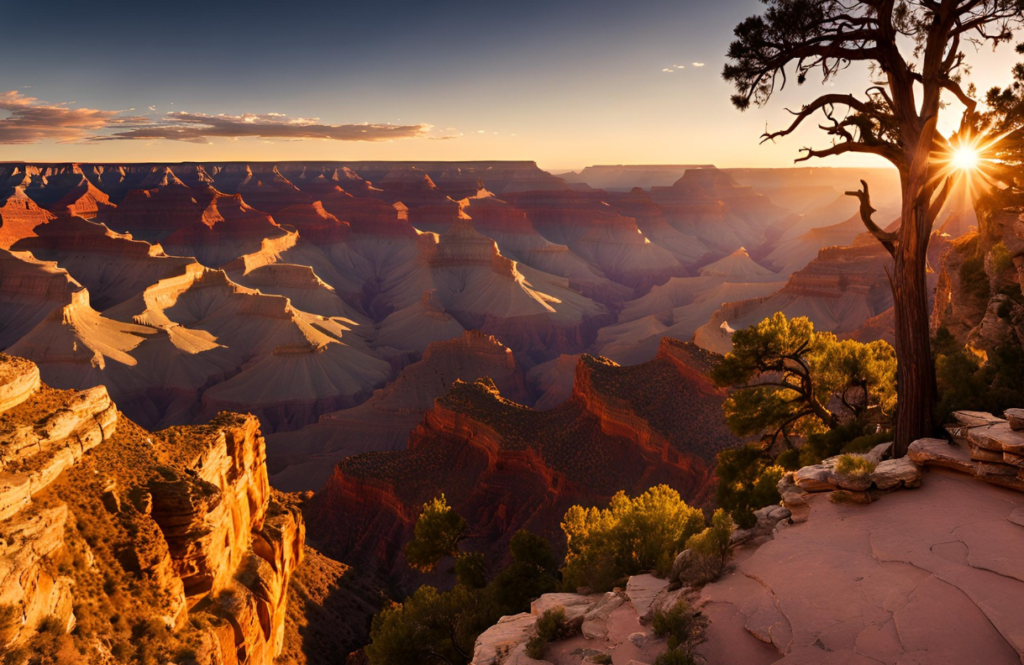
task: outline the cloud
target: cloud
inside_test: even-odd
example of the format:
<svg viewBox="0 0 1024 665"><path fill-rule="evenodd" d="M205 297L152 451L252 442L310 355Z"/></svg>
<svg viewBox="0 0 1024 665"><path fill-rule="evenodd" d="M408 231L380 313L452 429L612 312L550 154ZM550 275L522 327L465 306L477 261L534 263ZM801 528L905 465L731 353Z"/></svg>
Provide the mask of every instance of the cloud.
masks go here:
<svg viewBox="0 0 1024 665"><path fill-rule="evenodd" d="M677 69L684 69L686 65L676 64L672 66Z"/></svg>
<svg viewBox="0 0 1024 665"><path fill-rule="evenodd" d="M49 104L13 91L0 92L0 110L9 112L9 117L0 119L0 143L34 143L46 140L62 142L86 142L136 140L167 140L206 144L213 138L283 140L385 141L396 139L426 137L430 125L356 124L331 125L322 123L318 118L290 118L280 113L229 115L210 115L201 113L169 112L157 118L129 115L123 111L71 108L66 104Z"/></svg>
<svg viewBox="0 0 1024 665"><path fill-rule="evenodd" d="M135 127L105 135L90 137L94 141L127 140L170 140L194 143L206 143L212 138L253 138L286 140L311 139L346 141L384 141L396 139L423 137L430 130L430 125L354 124L330 125L321 123L318 118L289 118L281 114L210 115L198 113L171 112L166 114L161 121L143 127Z"/></svg>
<svg viewBox="0 0 1024 665"><path fill-rule="evenodd" d="M694 62L691 64L695 67L704 67L705 65L705 63L701 62Z"/></svg>
<svg viewBox="0 0 1024 665"><path fill-rule="evenodd" d="M674 73L675 71L674 69L670 68L664 68L663 67L662 72L667 73Z"/></svg>
<svg viewBox="0 0 1024 665"><path fill-rule="evenodd" d="M93 132L113 126L130 126L148 122L144 118L124 115L121 111L110 111L85 108L68 108L68 104L49 104L32 97L25 96L16 91L0 92L0 109L9 113L8 117L0 119L0 144L23 144L49 140L61 142L71 142L84 140Z"/></svg>

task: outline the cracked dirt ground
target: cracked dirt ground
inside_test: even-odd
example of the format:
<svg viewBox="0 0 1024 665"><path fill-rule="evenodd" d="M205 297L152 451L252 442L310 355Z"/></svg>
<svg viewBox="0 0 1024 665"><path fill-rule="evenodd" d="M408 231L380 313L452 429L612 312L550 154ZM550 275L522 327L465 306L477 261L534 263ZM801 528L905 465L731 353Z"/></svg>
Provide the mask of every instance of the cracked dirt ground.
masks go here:
<svg viewBox="0 0 1024 665"><path fill-rule="evenodd" d="M789 526L756 550L739 552L732 572L702 591L704 610L711 620L707 643L700 648L710 664L867 665L890 663L905 665L1020 665L1024 660L1024 494L996 487L950 470L933 469L926 473L921 489L896 491L869 505L832 504L824 493L810 497L811 515L806 523Z"/></svg>

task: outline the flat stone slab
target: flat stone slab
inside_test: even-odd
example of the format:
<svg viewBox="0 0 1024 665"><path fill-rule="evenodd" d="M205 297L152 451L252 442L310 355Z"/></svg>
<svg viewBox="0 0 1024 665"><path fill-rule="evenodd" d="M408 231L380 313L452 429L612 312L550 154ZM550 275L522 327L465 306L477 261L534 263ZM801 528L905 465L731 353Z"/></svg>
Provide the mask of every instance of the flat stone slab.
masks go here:
<svg viewBox="0 0 1024 665"><path fill-rule="evenodd" d="M968 441L973 445L986 450L1024 454L1024 431L1012 430L1008 422L1002 422L982 427L972 428L968 433Z"/></svg>
<svg viewBox="0 0 1024 665"><path fill-rule="evenodd" d="M645 617L651 609L653 603L660 593L668 587L669 581L648 574L632 576L628 581L625 592L627 598L633 607L638 617Z"/></svg>
<svg viewBox="0 0 1024 665"><path fill-rule="evenodd" d="M955 411L953 415L958 423L971 427L982 426L996 423L1005 422L1005 420L987 412L975 411L964 411Z"/></svg>
<svg viewBox="0 0 1024 665"><path fill-rule="evenodd" d="M908 457L914 462L920 465L938 466L952 469L973 475L975 471L974 464L966 447L950 445L947 441L940 439L926 438L915 441L911 444L908 451Z"/></svg>
<svg viewBox="0 0 1024 665"><path fill-rule="evenodd" d="M711 619L707 642L698 649L710 664L735 662L804 664L817 663L984 663L988 665L1019 665L1024 651L1024 579L1024 495L999 488L940 467L933 470L921 488L913 492L897 492L867 506L833 504L820 495L810 497L813 509L807 522L783 530L701 593L702 607Z"/></svg>

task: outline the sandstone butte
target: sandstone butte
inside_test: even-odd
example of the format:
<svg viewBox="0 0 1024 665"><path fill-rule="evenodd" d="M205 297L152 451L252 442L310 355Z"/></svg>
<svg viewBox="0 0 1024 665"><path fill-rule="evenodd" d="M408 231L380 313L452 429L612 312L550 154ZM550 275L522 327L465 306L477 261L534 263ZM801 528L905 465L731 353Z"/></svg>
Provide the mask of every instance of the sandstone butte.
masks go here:
<svg viewBox="0 0 1024 665"><path fill-rule="evenodd" d="M298 506L272 491L268 481L263 440L254 417L224 413L207 425L149 433L121 417L102 386L81 391L59 391L42 384L35 364L12 356L0 356L0 532L0 605L3 643L7 650L38 645L38 630L61 637L76 628L72 645L86 662L113 662L148 636L151 653L163 661L186 648L207 662L269 665L285 645L288 581L302 559L305 528Z"/></svg>

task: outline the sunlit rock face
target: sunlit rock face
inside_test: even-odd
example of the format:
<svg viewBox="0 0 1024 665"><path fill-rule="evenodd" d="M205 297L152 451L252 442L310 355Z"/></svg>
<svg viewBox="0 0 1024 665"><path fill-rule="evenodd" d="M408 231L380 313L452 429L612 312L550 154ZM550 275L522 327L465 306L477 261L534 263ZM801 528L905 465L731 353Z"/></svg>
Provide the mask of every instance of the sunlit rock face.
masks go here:
<svg viewBox="0 0 1024 665"><path fill-rule="evenodd" d="M820 251L817 258L803 269L792 274L781 289L767 296L727 303L712 315L709 322L697 329L702 345L711 350L723 353L731 348L730 340L722 338L719 332L724 324L733 329L740 329L756 323L780 311L790 317L807 315L817 328L865 341L877 339L893 340L893 331L885 313L892 308L892 296L886 268L891 262L890 254L872 237L862 233L851 246L825 248Z"/></svg>
<svg viewBox="0 0 1024 665"><path fill-rule="evenodd" d="M53 215L36 204L25 192L23 187L16 187L11 189L0 205L0 248L7 249L18 242L36 235L35 229L53 219Z"/></svg>
<svg viewBox="0 0 1024 665"><path fill-rule="evenodd" d="M0 490L0 516L7 542L0 555L0 602L20 619L4 635L5 649L34 644L36 632L44 629L61 636L79 627L73 638L83 648L92 648L91 636L113 643L130 638L132 621L156 621L198 646L193 650L205 662L270 664L283 647L288 580L302 559L305 528L299 510L271 497L259 424L253 417L225 414L203 428L180 428L152 435L121 417L103 386L80 391L58 391L41 383L37 366L26 360L0 354L0 447L4 481ZM128 622L120 636L110 598L123 584L134 585L134 602L118 616ZM83 557L81 566L56 565ZM173 649L172 637L155 648Z"/></svg>

